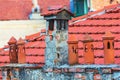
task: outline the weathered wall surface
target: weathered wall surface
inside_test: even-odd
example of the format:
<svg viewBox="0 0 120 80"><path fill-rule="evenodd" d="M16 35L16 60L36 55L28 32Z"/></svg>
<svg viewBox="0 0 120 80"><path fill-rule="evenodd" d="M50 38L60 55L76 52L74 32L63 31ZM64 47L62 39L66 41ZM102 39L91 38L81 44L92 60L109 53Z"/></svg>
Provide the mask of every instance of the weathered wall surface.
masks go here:
<svg viewBox="0 0 120 80"><path fill-rule="evenodd" d="M46 55L45 53L46 57L46 63L47 67L52 67L61 65L69 63L68 62L68 51L67 40L68 32L66 31L56 31L58 32L55 31L51 34L53 34L52 36L48 35L47 37L46 35L46 44L47 42L46 47ZM52 37L53 36L53 38L51 41L50 37Z"/></svg>
<svg viewBox="0 0 120 80"><path fill-rule="evenodd" d="M98 10L104 8L104 6L107 6L113 4L120 3L120 0L91 0L91 8L94 10Z"/></svg>
<svg viewBox="0 0 120 80"><path fill-rule="evenodd" d="M12 37L10 36L14 36L16 39L20 39L18 38L21 37L23 38L27 35L33 34L40 31L41 28L45 28L46 26L46 21L44 20L14 20L16 21L12 20L10 21L0 21L0 47L3 47L6 43L7 45L8 40Z"/></svg>
<svg viewBox="0 0 120 80"><path fill-rule="evenodd" d="M86 69L79 68L73 68L75 69L69 68L64 68L60 69L59 67L59 69L55 68L51 70L53 71L44 72L47 70L39 69L26 69L22 68L18 70L11 69L13 70L11 71L10 72L11 77L7 76L7 75L6 71L3 71L3 80L7 80L5 79L10 78L13 80L119 80L120 78L120 71L112 71L111 73L111 69L96 69L84 68ZM75 70L77 69L77 71Z"/></svg>

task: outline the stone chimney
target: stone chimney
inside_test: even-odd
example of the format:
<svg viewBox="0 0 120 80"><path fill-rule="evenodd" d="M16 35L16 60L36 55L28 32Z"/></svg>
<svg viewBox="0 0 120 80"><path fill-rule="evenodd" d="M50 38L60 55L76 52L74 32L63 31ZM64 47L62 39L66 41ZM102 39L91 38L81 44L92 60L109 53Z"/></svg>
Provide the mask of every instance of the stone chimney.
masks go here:
<svg viewBox="0 0 120 80"><path fill-rule="evenodd" d="M8 43L10 48L9 49L9 53L10 63L17 63L18 62L17 49L17 45L16 44L17 40L13 37L11 37Z"/></svg>
<svg viewBox="0 0 120 80"><path fill-rule="evenodd" d="M25 63L26 61L25 48L25 42L21 37L17 42L18 55L18 63L21 63L19 64L23 63L22 64Z"/></svg>
<svg viewBox="0 0 120 80"><path fill-rule="evenodd" d="M92 37L87 34L86 34L83 39L83 43L84 53L84 60L86 64L93 64L94 62L94 50L93 41Z"/></svg>
<svg viewBox="0 0 120 80"><path fill-rule="evenodd" d="M114 37L111 32L107 31L109 32L106 32L104 36L102 37L103 39L104 53L104 63L107 64L113 64L114 62Z"/></svg>

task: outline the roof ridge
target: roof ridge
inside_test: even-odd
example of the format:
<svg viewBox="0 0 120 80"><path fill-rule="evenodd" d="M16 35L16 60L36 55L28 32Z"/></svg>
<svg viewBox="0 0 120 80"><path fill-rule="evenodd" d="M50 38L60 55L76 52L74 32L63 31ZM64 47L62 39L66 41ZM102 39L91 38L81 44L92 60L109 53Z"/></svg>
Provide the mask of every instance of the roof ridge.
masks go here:
<svg viewBox="0 0 120 80"><path fill-rule="evenodd" d="M101 15L105 13L105 10L104 9L101 9L97 11L94 11L94 12L89 12L88 14L84 15L83 16L80 16L81 18L79 20L76 20L70 23L70 25L74 24L81 21L83 21L87 19L96 16L96 15ZM94 14L95 13L95 14ZM82 17L83 17L83 18ZM81 19L82 18L82 19Z"/></svg>
<svg viewBox="0 0 120 80"><path fill-rule="evenodd" d="M111 4L113 5L105 6L104 5L104 9L108 9L115 8L119 6L120 8L120 4Z"/></svg>
<svg viewBox="0 0 120 80"><path fill-rule="evenodd" d="M116 7L120 7L120 4L115 4L113 5L105 6L104 8L96 11L90 12L87 14L82 16L76 17L78 18L73 18L73 21L70 22L70 25L74 24L78 22L83 21L87 19L98 15L102 15L109 11L110 9L110 12L112 8L112 10L118 8ZM108 11L106 10L109 9Z"/></svg>

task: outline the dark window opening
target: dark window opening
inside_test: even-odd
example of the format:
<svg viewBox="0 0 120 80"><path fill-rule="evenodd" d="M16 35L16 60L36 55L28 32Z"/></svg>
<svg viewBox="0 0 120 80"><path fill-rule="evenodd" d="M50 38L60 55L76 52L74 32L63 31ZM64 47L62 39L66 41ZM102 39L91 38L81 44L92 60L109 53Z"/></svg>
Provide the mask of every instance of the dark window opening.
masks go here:
<svg viewBox="0 0 120 80"><path fill-rule="evenodd" d="M92 43L91 48L91 50L94 51L94 47Z"/></svg>
<svg viewBox="0 0 120 80"><path fill-rule="evenodd" d="M62 22L62 30L65 30L66 28L66 24L65 26L66 23L64 19Z"/></svg>
<svg viewBox="0 0 120 80"><path fill-rule="evenodd" d="M35 7L34 12L38 12L38 9L36 8Z"/></svg>
<svg viewBox="0 0 120 80"><path fill-rule="evenodd" d="M11 76L10 71L12 70L8 69L7 71L7 75L8 79L12 80L11 79Z"/></svg>
<svg viewBox="0 0 120 80"><path fill-rule="evenodd" d="M77 49L73 46L72 45L72 49L74 53L77 53Z"/></svg>
<svg viewBox="0 0 120 80"><path fill-rule="evenodd" d="M74 53L74 46L72 46L72 49Z"/></svg>
<svg viewBox="0 0 120 80"><path fill-rule="evenodd" d="M58 52L57 54L57 58L60 58L60 54Z"/></svg>
<svg viewBox="0 0 120 80"><path fill-rule="evenodd" d="M107 43L107 48L110 49L110 42Z"/></svg>
<svg viewBox="0 0 120 80"><path fill-rule="evenodd" d="M66 20L64 20L64 29L67 30L68 28L68 21Z"/></svg>
<svg viewBox="0 0 120 80"><path fill-rule="evenodd" d="M61 25L62 27L61 22L60 20L59 20L57 20L57 29L60 30L61 30Z"/></svg>
<svg viewBox="0 0 120 80"><path fill-rule="evenodd" d="M57 30L66 30L68 26L67 24L68 24L67 20L57 20Z"/></svg>
<svg viewBox="0 0 120 80"><path fill-rule="evenodd" d="M114 49L114 42L112 42L112 45Z"/></svg>
<svg viewBox="0 0 120 80"><path fill-rule="evenodd" d="M87 46L85 44L84 51L87 52Z"/></svg>
<svg viewBox="0 0 120 80"><path fill-rule="evenodd" d="M49 20L49 30L53 31L54 29L54 20Z"/></svg>

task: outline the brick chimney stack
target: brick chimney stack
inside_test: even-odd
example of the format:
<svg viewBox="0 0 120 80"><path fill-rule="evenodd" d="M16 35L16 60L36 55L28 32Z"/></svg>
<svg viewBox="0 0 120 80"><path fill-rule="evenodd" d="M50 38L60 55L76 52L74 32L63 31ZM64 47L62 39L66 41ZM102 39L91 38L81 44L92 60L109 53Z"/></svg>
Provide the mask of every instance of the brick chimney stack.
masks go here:
<svg viewBox="0 0 120 80"><path fill-rule="evenodd" d="M92 37L87 34L86 34L83 39L83 43L84 53L84 59L86 64L93 64L94 62L94 50L93 41Z"/></svg>
<svg viewBox="0 0 120 80"><path fill-rule="evenodd" d="M18 55L18 63L23 64L26 62L25 47L25 42L21 37L17 42Z"/></svg>
<svg viewBox="0 0 120 80"><path fill-rule="evenodd" d="M9 53L10 63L17 63L18 62L17 49L17 45L16 44L17 40L13 37L11 37L8 43L10 48L9 49Z"/></svg>
<svg viewBox="0 0 120 80"><path fill-rule="evenodd" d="M114 37L111 32L106 32L104 36L101 38L103 38L104 50L104 63L107 64L113 64L114 62Z"/></svg>
<svg viewBox="0 0 120 80"><path fill-rule="evenodd" d="M78 64L78 40L75 35L69 35L68 42L68 61L70 65L73 65Z"/></svg>

